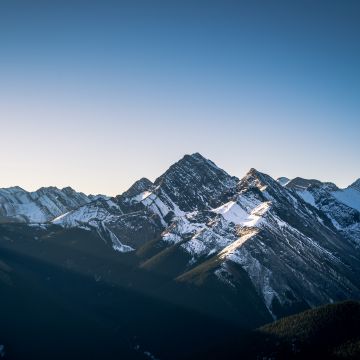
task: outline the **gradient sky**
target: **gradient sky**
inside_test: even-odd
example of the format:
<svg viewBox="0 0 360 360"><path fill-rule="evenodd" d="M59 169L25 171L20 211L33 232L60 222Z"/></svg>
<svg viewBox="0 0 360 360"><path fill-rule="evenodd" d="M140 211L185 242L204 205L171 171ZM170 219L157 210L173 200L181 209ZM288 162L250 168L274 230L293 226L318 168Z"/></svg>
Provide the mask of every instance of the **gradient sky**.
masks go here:
<svg viewBox="0 0 360 360"><path fill-rule="evenodd" d="M344 187L360 176L360 1L306 1L225 1L154 1L0 0L0 142L1 168L0 187L19 185L29 190L48 185L63 187L68 185L87 193L119 194L143 175L153 180L186 153L200 152L233 175L242 177L252 166L273 176L304 177L333 181Z"/></svg>

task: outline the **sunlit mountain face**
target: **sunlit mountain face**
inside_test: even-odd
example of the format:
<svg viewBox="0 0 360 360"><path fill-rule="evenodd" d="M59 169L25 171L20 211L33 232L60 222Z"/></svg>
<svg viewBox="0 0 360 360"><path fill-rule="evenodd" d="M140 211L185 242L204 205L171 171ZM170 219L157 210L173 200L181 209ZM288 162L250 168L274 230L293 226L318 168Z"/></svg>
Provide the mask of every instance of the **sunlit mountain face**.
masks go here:
<svg viewBox="0 0 360 360"><path fill-rule="evenodd" d="M351 299L360 300L360 199L359 180L345 188L315 180L281 178L277 180L253 168L241 179L230 175L198 152L180 159L154 181L142 178L122 194L114 197L85 195L70 188L58 189L50 186L31 193L17 187L0 190L0 310L2 320L0 330L0 356L10 359L35 358L110 358L148 359L219 358L224 353L230 358L256 358L275 353L278 358L307 356L322 334L310 339L300 338L301 329L295 323L305 321L308 334L312 334L314 323L320 322L329 333L337 327L350 325L346 336L334 338L334 347L319 346L319 355L357 357L359 334L349 319L358 319L358 303L345 303L333 308L306 311L322 305ZM290 329L296 346L291 348L282 328ZM254 332L258 327L283 319ZM297 317L286 317L304 311ZM348 340L352 345L344 348Z"/></svg>

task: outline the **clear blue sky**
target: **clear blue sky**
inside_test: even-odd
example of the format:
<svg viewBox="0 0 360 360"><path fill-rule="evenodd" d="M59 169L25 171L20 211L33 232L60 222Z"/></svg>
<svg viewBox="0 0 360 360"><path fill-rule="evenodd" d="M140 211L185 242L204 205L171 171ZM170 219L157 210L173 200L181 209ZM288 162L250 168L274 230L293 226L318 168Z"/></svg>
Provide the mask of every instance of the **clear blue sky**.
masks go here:
<svg viewBox="0 0 360 360"><path fill-rule="evenodd" d="M145 176L153 180L184 154L198 151L232 174L241 177L252 166L273 176L301 176L333 181L344 187L360 176L360 2L348 0L330 1L225 1L154 1L1 0L0 5L0 140L1 166L0 187L19 185L31 190L45 185L72 186L85 192L115 194L120 193L139 177Z"/></svg>

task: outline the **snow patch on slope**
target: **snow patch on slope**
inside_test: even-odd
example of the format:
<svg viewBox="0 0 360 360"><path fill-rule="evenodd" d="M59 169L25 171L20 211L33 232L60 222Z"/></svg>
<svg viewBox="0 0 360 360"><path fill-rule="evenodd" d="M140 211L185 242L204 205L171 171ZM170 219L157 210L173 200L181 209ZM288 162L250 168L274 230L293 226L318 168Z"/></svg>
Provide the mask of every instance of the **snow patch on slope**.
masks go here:
<svg viewBox="0 0 360 360"><path fill-rule="evenodd" d="M348 188L343 190L337 191L332 193L335 198L339 201L350 207L360 211L360 191L357 190L352 188Z"/></svg>
<svg viewBox="0 0 360 360"><path fill-rule="evenodd" d="M227 246L221 251L220 251L218 255L220 259L228 259L233 260L233 256L238 249L248 240L254 236L259 232L255 230L246 234L245 234L238 239ZM236 255L235 258L236 260Z"/></svg>
<svg viewBox="0 0 360 360"><path fill-rule="evenodd" d="M117 205L111 200L107 200L99 202L97 201L88 204L59 216L52 221L53 224L59 225L65 227L75 227L81 225L87 224L87 223L109 220L113 218L113 214L109 210L113 209L120 213L122 212ZM100 206L105 205L107 206Z"/></svg>
<svg viewBox="0 0 360 360"><path fill-rule="evenodd" d="M61 189L55 187L41 188L39 190L32 192L28 192L19 187L13 187L11 188L0 189L0 215L5 218L16 219L23 222L42 223L47 222L60 215L85 204L91 202L91 196L87 196L83 193L79 193L69 187Z"/></svg>
<svg viewBox="0 0 360 360"><path fill-rule="evenodd" d="M261 203L252 210L250 214L241 207L238 203L239 202L231 201L212 211L216 213L222 215L224 219L237 225L249 227L253 227L259 225L263 218L262 216L269 210L271 202L267 202Z"/></svg>
<svg viewBox="0 0 360 360"><path fill-rule="evenodd" d="M313 206L316 207L315 200L313 194L308 191L309 190L306 190L302 191L298 191L298 194L304 201Z"/></svg>
<svg viewBox="0 0 360 360"><path fill-rule="evenodd" d="M124 253L134 251L135 249L130 246L121 243L121 242L118 238L113 232L108 229L107 229L110 236L111 242L112 240L113 249L120 252Z"/></svg>

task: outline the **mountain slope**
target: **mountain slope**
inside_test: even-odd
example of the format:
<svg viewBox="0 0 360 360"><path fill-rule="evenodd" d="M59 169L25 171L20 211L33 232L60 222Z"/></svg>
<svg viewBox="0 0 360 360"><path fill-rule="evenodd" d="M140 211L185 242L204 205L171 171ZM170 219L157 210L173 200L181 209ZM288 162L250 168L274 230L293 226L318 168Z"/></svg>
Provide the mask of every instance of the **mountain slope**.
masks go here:
<svg viewBox="0 0 360 360"><path fill-rule="evenodd" d="M231 333L239 333L243 331L236 322L224 319L226 301L215 316L211 304L217 297L207 293L201 298L185 287L164 288L168 280L136 269L131 258L131 254L120 254L98 238L96 234L80 229L65 230L53 225L31 226L20 224L1 224L0 229L0 312L1 319L0 334L0 344L4 346L5 359L94 359L98 358L115 359L148 359L152 357L163 359L181 359L206 349L209 341L213 343ZM224 329L222 334L217 334L217 329ZM207 299L206 307L201 305ZM256 320L252 325L261 324ZM229 315L232 309L228 308Z"/></svg>
<svg viewBox="0 0 360 360"><path fill-rule="evenodd" d="M346 302L324 306L314 309L286 318L280 320L272 324L267 325L259 329L260 334L265 337L261 339L262 345L265 349L261 351L263 358L270 355L278 359L287 359L291 358L296 359L322 358L331 359L357 359L360 355L360 333L358 327L360 319L360 302L348 301Z"/></svg>
<svg viewBox="0 0 360 360"><path fill-rule="evenodd" d="M210 160L205 159L202 155L197 153L190 155L186 155L179 161L170 167L165 173L155 180L154 184L164 195L169 197L172 202L176 203L180 210L188 212L218 206L233 194L237 183L237 178L231 176L217 166Z"/></svg>
<svg viewBox="0 0 360 360"><path fill-rule="evenodd" d="M79 193L69 187L61 189L54 187L42 188L33 192L28 192L19 187L8 188L0 189L0 221L5 222L13 221L18 222L24 222L43 223L51 220L69 211L92 201L95 197L87 196L83 193Z"/></svg>
<svg viewBox="0 0 360 360"><path fill-rule="evenodd" d="M288 181L284 185L267 175L252 169L240 180L230 175L196 152L191 155L186 155L153 182L143 177L122 194L113 198L100 198L59 216L51 222L66 229L81 229L98 238L120 253L128 253L139 268L171 279L178 284L221 292L239 314L243 311L244 305L250 298L263 320L270 316L275 318L326 303L353 298L360 298L360 281L357 275L360 270L360 256L356 243L359 239L359 212L335 198L341 190L333 184L299 178ZM357 192L355 185L350 188Z"/></svg>
<svg viewBox="0 0 360 360"><path fill-rule="evenodd" d="M236 262L244 268L273 316L280 316L300 309L354 296L359 297L359 283L356 275L359 268L358 260L349 256L354 250L350 245L343 241L342 237L327 226L316 211L294 193L285 189L270 177L253 169L239 182L236 202L231 202L213 211L219 214L219 218L212 222L211 236L208 232L208 226L204 226L201 231L194 233L195 241L203 245L209 243L209 239L217 234L215 224L222 223L221 230L226 232L222 238L207 248L198 247L200 255L210 254L215 250L213 269L221 280L226 281L232 284L236 283L227 267L227 263ZM188 275L181 275L180 280L191 280L196 270L191 270ZM195 246L190 246L191 240L182 246L190 252Z"/></svg>
<svg viewBox="0 0 360 360"><path fill-rule="evenodd" d="M141 268L157 273L169 275L178 282L191 284L202 287L224 287L235 307L245 289L249 296L257 299L274 318L321 304L360 296L360 284L357 274L360 269L358 251L351 241L343 241L347 233L335 226L329 213L324 206L316 206L316 201L309 201L311 194L303 196L308 189L319 187L322 183L316 180L294 179L284 186L267 175L252 168L241 181L227 174L213 163L196 153L185 157L171 167L153 183L146 179L139 180L125 193L106 202L89 204L58 219L56 223L65 227L81 226L90 229L94 227L106 240L106 234L101 229L111 230L107 237L119 249L136 251ZM338 210L341 216L349 216L345 208ZM92 209L93 217L87 218L85 209ZM338 191L336 187L326 183L326 188ZM359 236L353 228L353 237ZM112 202L111 212L108 206Z"/></svg>
<svg viewBox="0 0 360 360"><path fill-rule="evenodd" d="M331 222L334 228L348 240L356 245L360 245L360 192L354 184L345 189L339 189L335 184L318 182L314 183L310 180L301 180L308 185L301 188L294 187L292 182L290 182L285 186L288 188L295 189L299 196L304 200L324 213Z"/></svg>
<svg viewBox="0 0 360 360"><path fill-rule="evenodd" d="M342 202L348 206L360 211L360 179L359 179L345 189L341 189L341 190L334 193L334 195L338 200Z"/></svg>
<svg viewBox="0 0 360 360"><path fill-rule="evenodd" d="M250 333L243 334L241 338L235 334L231 335L223 344L210 346L207 352L202 354L202 358L211 359L225 358L230 359L274 359L278 360L297 359L359 359L360 353L360 333L358 325L360 320L360 302L347 301L323 306L290 316L266 325Z"/></svg>

